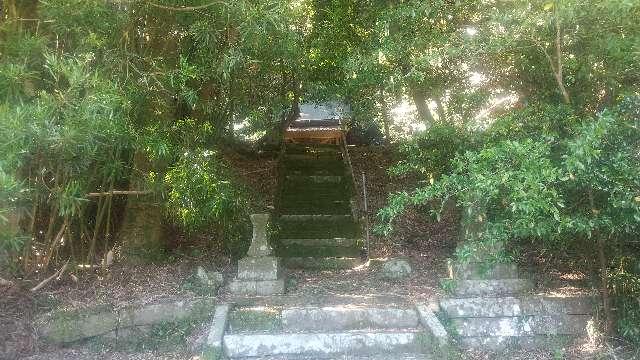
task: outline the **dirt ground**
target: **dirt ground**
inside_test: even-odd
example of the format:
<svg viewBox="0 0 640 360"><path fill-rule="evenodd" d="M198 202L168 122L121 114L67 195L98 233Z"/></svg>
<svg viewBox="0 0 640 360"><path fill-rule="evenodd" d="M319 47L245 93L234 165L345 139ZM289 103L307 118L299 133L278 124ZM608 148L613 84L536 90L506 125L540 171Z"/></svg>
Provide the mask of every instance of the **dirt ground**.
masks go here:
<svg viewBox="0 0 640 360"><path fill-rule="evenodd" d="M194 297L192 292L182 286L200 264L208 269L223 272L227 281L233 277L236 268L229 259L211 256L196 249L178 249L167 263L156 265L126 266L117 262L105 272L98 270L89 273L69 272L59 281L52 282L34 294L26 290L34 284L15 282L14 286L0 287L0 359L179 359L191 359L191 354L183 352L168 353L164 352L122 353L104 352L81 345L65 348L49 347L37 338L33 323L38 316L53 309L75 309L106 303L117 308L135 304L143 304ZM290 273L290 297L311 298L351 295L398 296L416 301L431 301L442 295L438 280L446 276L445 260L452 255L456 243L457 215L453 209L442 217L442 221L436 222L412 208L396 224L397 231L387 237L371 234L371 258L406 257L414 266L413 274L405 280L394 282L382 281L372 267L364 266L353 270L337 272L318 272L294 271ZM384 206L389 193L406 188L417 180L409 178L390 178L385 170L394 162L392 149L381 147L358 147L350 149L358 194L359 207L363 208L361 173L366 175L370 222L374 224L377 211ZM535 352L514 352L499 354L466 352L463 358L472 359L632 359L639 355L634 350L622 346L590 345L582 340L567 348ZM261 195L256 197L257 208L268 210L273 202L275 191L275 161L272 157L258 158L231 154L226 156L238 175L246 180L247 185ZM525 253L523 265L532 271L540 291L563 294L589 292L586 272L569 272L556 264L544 263L533 253ZM204 331L204 326L187 341L194 344ZM228 295L223 290L218 297L222 300ZM72 279L71 274L76 274L77 279Z"/></svg>

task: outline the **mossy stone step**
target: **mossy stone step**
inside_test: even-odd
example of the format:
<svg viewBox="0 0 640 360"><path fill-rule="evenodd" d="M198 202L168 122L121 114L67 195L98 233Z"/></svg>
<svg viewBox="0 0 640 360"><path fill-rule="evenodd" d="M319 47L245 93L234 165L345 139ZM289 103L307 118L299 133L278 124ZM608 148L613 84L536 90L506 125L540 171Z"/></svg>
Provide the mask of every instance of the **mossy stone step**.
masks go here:
<svg viewBox="0 0 640 360"><path fill-rule="evenodd" d="M280 238L337 238L341 237L348 238L352 238L357 236L358 230L357 224L349 217L341 217L337 218L323 217L308 218L292 216L287 216L279 220L280 234Z"/></svg>
<svg viewBox="0 0 640 360"><path fill-rule="evenodd" d="M330 238L308 239L294 239L282 238L284 239L279 239L279 243L285 246L295 245L314 246L321 246L344 247L357 247L361 241L359 239L351 238Z"/></svg>
<svg viewBox="0 0 640 360"><path fill-rule="evenodd" d="M297 215L350 215L351 211L347 204L339 203L327 205L323 205L315 203L291 203L289 204L284 204L280 206L280 213L284 214L282 216Z"/></svg>
<svg viewBox="0 0 640 360"><path fill-rule="evenodd" d="M281 200L299 201L312 200L334 200L343 201L349 199L349 194L345 187L341 184L327 184L329 185L333 185L333 187L327 186L326 184L320 185L317 184L308 186L288 186L285 184L282 188Z"/></svg>
<svg viewBox="0 0 640 360"><path fill-rule="evenodd" d="M287 179L282 183L282 188L287 189L306 189L311 188L316 189L319 191L335 189L347 189L346 185L341 178L338 178L338 181L317 181L318 177L316 176L298 176ZM325 179L328 177L320 177L321 179ZM329 179L335 179L335 177L329 177Z"/></svg>
<svg viewBox="0 0 640 360"><path fill-rule="evenodd" d="M284 264L287 268L296 269L323 270L343 270L352 269L363 264L361 257L328 257L324 258L306 257L289 257L282 259Z"/></svg>
<svg viewBox="0 0 640 360"><path fill-rule="evenodd" d="M301 176L320 176L324 177L329 176L340 176L345 173L345 169L333 169L315 168L317 169L309 168L304 169L285 169L286 175Z"/></svg>
<svg viewBox="0 0 640 360"><path fill-rule="evenodd" d="M323 153L292 153L294 154L286 153L283 158L287 161L315 161L319 160L328 161L333 160L342 161L342 155L339 153L330 153L332 152L326 153L327 152Z"/></svg>
<svg viewBox="0 0 640 360"><path fill-rule="evenodd" d="M319 159L306 161L287 159L283 159L283 164L286 172L303 172L309 175L313 175L317 172L324 171L334 175L343 175L345 171L345 165L342 160L324 159Z"/></svg>
<svg viewBox="0 0 640 360"><path fill-rule="evenodd" d="M281 309L273 307L236 307L229 314L227 331L232 334L243 333L254 333L265 332L284 331L281 319Z"/></svg>
<svg viewBox="0 0 640 360"><path fill-rule="evenodd" d="M296 244L298 245L278 246L276 248L276 252L279 256L284 258L297 257L306 257L319 258L334 257L338 258L351 257L359 257L362 251L360 248L354 247L342 247L320 246L311 246Z"/></svg>
<svg viewBox="0 0 640 360"><path fill-rule="evenodd" d="M285 181L291 181L303 183L325 183L338 184L343 182L343 176L335 175L321 176L323 175L285 175Z"/></svg>

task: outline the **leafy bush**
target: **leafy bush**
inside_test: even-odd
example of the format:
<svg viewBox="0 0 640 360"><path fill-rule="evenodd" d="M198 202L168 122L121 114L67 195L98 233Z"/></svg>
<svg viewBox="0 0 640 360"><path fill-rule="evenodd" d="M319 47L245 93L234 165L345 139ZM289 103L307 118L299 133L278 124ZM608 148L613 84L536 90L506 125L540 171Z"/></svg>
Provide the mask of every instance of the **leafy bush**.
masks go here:
<svg viewBox="0 0 640 360"><path fill-rule="evenodd" d="M615 305L618 310L617 315L618 319L617 324L617 332L629 341L637 345L640 345L640 314L640 259L630 256L620 256L614 263L614 267L611 269L609 279L611 294L615 296Z"/></svg>
<svg viewBox="0 0 640 360"><path fill-rule="evenodd" d="M475 240L494 243L501 242L517 237L540 237L552 235L556 228L554 221L559 218L559 209L563 204L555 186L560 177L560 170L550 161L550 149L548 144L534 140L514 141L507 140L478 151L470 151L456 156L451 173L444 175L432 184L420 187L410 193L403 192L392 195L388 206L380 211L379 215L383 223L382 231L392 230L392 221L409 205L426 205L433 200L441 200L443 205L447 199L454 199L461 208L481 208L488 220L485 228ZM437 217L443 207L431 210Z"/></svg>
<svg viewBox="0 0 640 360"><path fill-rule="evenodd" d="M455 199L460 208L471 214L469 223L462 223L476 229L465 233L466 246L460 247L457 255L460 260L469 260L485 248L497 261L507 257L501 244L523 239L531 240L541 249L550 249L553 244L574 241L593 251L601 271L603 297L608 329L612 328L610 287L608 271L611 259L616 259L616 246L624 245L629 237L637 236L640 226L640 135L639 98L631 97L623 100L619 106L579 121L570 112L567 127L548 127L542 123L538 134L525 123L516 120L522 116L526 119L531 113L513 115L488 131L486 141L480 150L467 152L456 156L452 170L431 184L423 184L413 191L392 194L387 207L381 210L382 230L390 231L393 221L407 206L426 205L438 200L443 204L449 199ZM619 326L636 321L637 309L625 302L623 318ZM634 274L625 278L626 284L637 280ZM627 330L628 336L635 340L637 333ZM513 137L518 140L496 140L501 137ZM442 207L431 210L435 215L439 215ZM554 112L547 120L558 117ZM634 289L631 296L639 296ZM528 129L519 135L519 129ZM526 133L536 137L527 138Z"/></svg>
<svg viewBox="0 0 640 360"><path fill-rule="evenodd" d="M505 140L518 140L532 138L549 142L554 143L569 136L576 125L580 124L580 119L572 108L566 105L558 104L533 104L523 109L515 109L508 113L496 119L483 135L485 144L496 143Z"/></svg>
<svg viewBox="0 0 640 360"><path fill-rule="evenodd" d="M400 150L400 154L402 158L398 163L389 169L390 173L396 175L400 175L410 173L416 173L431 179L436 178L443 174L449 173L452 167L452 159L459 153L464 150L472 147L471 140L471 135L463 129L451 124L443 123L438 123L433 126L419 135L415 138L401 145Z"/></svg>
<svg viewBox="0 0 640 360"><path fill-rule="evenodd" d="M167 207L170 214L187 232L196 232L211 228L217 229L217 237L227 252L233 256L239 256L248 248L249 234L247 197L243 190L237 186L233 180L229 171L219 157L213 152L205 150L186 151L177 163L170 168L164 179L169 189Z"/></svg>

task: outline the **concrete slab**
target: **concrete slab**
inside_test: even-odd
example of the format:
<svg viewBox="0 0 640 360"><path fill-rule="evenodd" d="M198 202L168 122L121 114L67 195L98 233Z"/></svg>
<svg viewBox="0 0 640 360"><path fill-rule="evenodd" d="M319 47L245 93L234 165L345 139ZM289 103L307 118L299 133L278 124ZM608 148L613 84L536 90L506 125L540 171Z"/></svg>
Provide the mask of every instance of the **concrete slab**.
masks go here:
<svg viewBox="0 0 640 360"><path fill-rule="evenodd" d="M326 307L289 308L282 310L282 319L284 327L289 331L333 331L359 329L374 328L378 328L382 329L389 328L416 328L419 324L416 310L409 308L392 308L343 306Z"/></svg>
<svg viewBox="0 0 640 360"><path fill-rule="evenodd" d="M232 358L245 357L258 357L290 354L312 356L327 356L345 354L365 355L370 354L378 354L400 352L419 352L420 347L419 340L419 332L357 332L323 333L273 334L227 335L223 339L225 355Z"/></svg>
<svg viewBox="0 0 640 360"><path fill-rule="evenodd" d="M416 304L416 308L419 318L419 322L425 329L430 337L436 341L438 346L442 349L446 349L449 345L450 340L446 330L442 324L439 320L431 310L427 304Z"/></svg>
<svg viewBox="0 0 640 360"><path fill-rule="evenodd" d="M222 354L222 342L227 324L228 314L231 307L229 304L219 304L216 308L213 320L210 326L207 338L202 351L202 360L218 360Z"/></svg>

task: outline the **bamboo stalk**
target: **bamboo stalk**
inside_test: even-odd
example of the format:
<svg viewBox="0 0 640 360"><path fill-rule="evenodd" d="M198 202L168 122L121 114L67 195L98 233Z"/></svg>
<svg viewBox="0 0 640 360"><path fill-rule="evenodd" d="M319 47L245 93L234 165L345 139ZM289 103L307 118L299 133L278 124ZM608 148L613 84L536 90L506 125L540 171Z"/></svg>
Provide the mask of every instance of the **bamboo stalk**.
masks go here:
<svg viewBox="0 0 640 360"><path fill-rule="evenodd" d="M63 235L68 225L69 219L68 217L65 217L64 221L60 229L56 235L51 242L46 258L45 263L43 267L46 270L48 267L54 251L58 242L59 242Z"/></svg>
<svg viewBox="0 0 640 360"><path fill-rule="evenodd" d="M93 233L89 246L89 250L87 256L87 263L92 263L93 258L95 251L95 247L99 230L101 227L105 209L106 209L106 205L104 199L105 198L100 198L98 204L98 208L97 208L95 225Z"/></svg>
<svg viewBox="0 0 640 360"><path fill-rule="evenodd" d="M43 287L48 283L55 278L60 279L67 267L69 263L69 259L67 261L60 270L56 271L54 274L40 282L39 284L29 290L32 292L36 292Z"/></svg>

